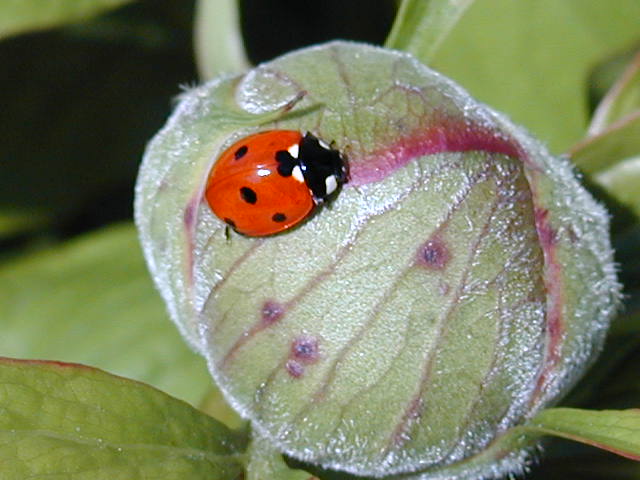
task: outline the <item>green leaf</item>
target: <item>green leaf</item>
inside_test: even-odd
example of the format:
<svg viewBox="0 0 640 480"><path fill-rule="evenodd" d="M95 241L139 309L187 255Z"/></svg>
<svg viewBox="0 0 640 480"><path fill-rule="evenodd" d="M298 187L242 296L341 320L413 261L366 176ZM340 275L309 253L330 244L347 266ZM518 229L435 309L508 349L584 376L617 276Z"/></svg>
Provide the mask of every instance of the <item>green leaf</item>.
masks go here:
<svg viewBox="0 0 640 480"><path fill-rule="evenodd" d="M222 73L239 73L249 69L249 64L244 47L240 25L238 0L198 0L196 6L194 36L196 62L201 80L207 80Z"/></svg>
<svg viewBox="0 0 640 480"><path fill-rule="evenodd" d="M593 116L589 130L588 135L593 136L602 132L613 123L640 109L640 52L638 52L625 71L619 79L610 90L599 105Z"/></svg>
<svg viewBox="0 0 640 480"><path fill-rule="evenodd" d="M530 432L556 436L576 441L594 446L628 458L640 461L640 409L618 410L603 410L599 411L565 408L551 408L543 411L532 420L531 424L525 427Z"/></svg>
<svg viewBox="0 0 640 480"><path fill-rule="evenodd" d="M1 0L0 5L0 38L30 31L44 29L83 20L130 2L132 0Z"/></svg>
<svg viewBox="0 0 640 480"><path fill-rule="evenodd" d="M280 480L313 480L317 478L305 471L289 468L284 461L282 454L273 447L270 440L264 438L254 431L252 434L252 439L248 451L248 462L246 474L246 480L263 480L267 479Z"/></svg>
<svg viewBox="0 0 640 480"><path fill-rule="evenodd" d="M481 100L510 115L514 121L525 125L557 152L563 152L582 137L587 125L589 110L584 92L589 71L599 60L615 51L625 48L640 37L640 3L636 0L613 0L605 3L600 0L483 0L474 3L443 43L432 63L433 67L456 80Z"/></svg>
<svg viewBox="0 0 640 480"><path fill-rule="evenodd" d="M2 358L0 362L0 459L2 465L2 478L7 480L54 476L61 479L136 479L151 478L176 479L235 479L242 473L241 456L243 441L224 426L185 403L144 384L108 374L82 365L51 362L25 361Z"/></svg>
<svg viewBox="0 0 640 480"><path fill-rule="evenodd" d="M597 174L593 177L594 181L606 189L613 197L624 205L628 207L640 218L640 143L638 140L638 156L627 159ZM637 132L640 136L640 116L639 114Z"/></svg>
<svg viewBox="0 0 640 480"><path fill-rule="evenodd" d="M233 429L241 429L247 427L247 421L243 420L233 408L228 404L221 391L214 384L198 406L200 410Z"/></svg>
<svg viewBox="0 0 640 480"><path fill-rule="evenodd" d="M2 321L2 334L0 338L1 355L28 358L46 358L85 363L153 384L182 398L196 403L210 387L211 381L202 359L188 349L169 320L162 302L153 287L139 249L136 233L130 225L122 225L88 235L59 247L6 263L0 267L0 317Z"/></svg>
<svg viewBox="0 0 640 480"><path fill-rule="evenodd" d="M529 424L512 428L506 431L483 452L478 457L473 457L465 462L466 468L471 469L477 464L482 462L482 456L488 456L495 458L502 458L520 447L525 446L545 435L550 435L584 443L629 458L636 460L640 459L640 410L605 410L601 411L564 408L554 408L541 411ZM407 475L398 477L398 480L423 480L425 477Z"/></svg>
<svg viewBox="0 0 640 480"><path fill-rule="evenodd" d="M631 63L636 53L636 49L630 47L607 55L598 61L591 71L588 77L587 82L588 89L587 93L590 106L597 106L605 97L610 90L620 79L625 71Z"/></svg>
<svg viewBox="0 0 640 480"><path fill-rule="evenodd" d="M570 149L568 153L575 164L583 171L588 174L593 174L614 166L619 162L633 156L640 154L640 109L617 121L597 135L585 139Z"/></svg>
<svg viewBox="0 0 640 480"><path fill-rule="evenodd" d="M3 209L0 213L0 239L9 236L25 232L41 226L46 223L46 217L38 212L32 212L10 209Z"/></svg>
<svg viewBox="0 0 640 480"><path fill-rule="evenodd" d="M428 64L443 41L468 7L472 4L474 0L403 0L390 33L385 43L386 47L405 51L411 53L424 63Z"/></svg>

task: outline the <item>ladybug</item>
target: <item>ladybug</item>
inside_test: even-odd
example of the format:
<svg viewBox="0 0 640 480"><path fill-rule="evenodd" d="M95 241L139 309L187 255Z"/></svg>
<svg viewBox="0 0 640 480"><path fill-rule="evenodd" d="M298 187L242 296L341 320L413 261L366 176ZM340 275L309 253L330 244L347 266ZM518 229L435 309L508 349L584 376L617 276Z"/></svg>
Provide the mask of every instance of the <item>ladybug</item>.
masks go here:
<svg viewBox="0 0 640 480"><path fill-rule="evenodd" d="M272 130L258 133L245 137L224 151L212 168L207 181L205 197L212 211L222 220L239 233L249 236L266 236L282 232L298 224L311 214L316 207L324 202L347 178L346 164L340 153L310 133L288 130Z"/></svg>

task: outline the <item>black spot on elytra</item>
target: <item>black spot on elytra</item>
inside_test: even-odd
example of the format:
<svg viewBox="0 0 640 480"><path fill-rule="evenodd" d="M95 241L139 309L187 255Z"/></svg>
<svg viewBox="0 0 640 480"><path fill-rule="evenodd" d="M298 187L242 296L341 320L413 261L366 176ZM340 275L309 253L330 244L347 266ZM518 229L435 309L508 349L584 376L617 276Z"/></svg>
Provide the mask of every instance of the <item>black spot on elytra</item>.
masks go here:
<svg viewBox="0 0 640 480"><path fill-rule="evenodd" d="M235 222L232 219L228 218L224 218L224 221L225 223L233 228L237 227L236 226Z"/></svg>
<svg viewBox="0 0 640 480"><path fill-rule="evenodd" d="M240 194L243 200L248 203L253 204L257 203L257 195L255 191L250 188L246 187L241 187L240 190Z"/></svg>
<svg viewBox="0 0 640 480"><path fill-rule="evenodd" d="M284 150L276 151L275 158L278 163L277 171L281 176L286 177L291 176L293 168L299 163L295 158L294 159L288 151Z"/></svg>
<svg viewBox="0 0 640 480"><path fill-rule="evenodd" d="M275 222L279 222L277 223L284 222L286 219L286 215L282 213L278 212L279 213L275 213L272 217L272 220Z"/></svg>
<svg viewBox="0 0 640 480"><path fill-rule="evenodd" d="M248 148L245 144L244 146L242 146L235 151L234 156L235 160L238 160L242 158L248 152Z"/></svg>

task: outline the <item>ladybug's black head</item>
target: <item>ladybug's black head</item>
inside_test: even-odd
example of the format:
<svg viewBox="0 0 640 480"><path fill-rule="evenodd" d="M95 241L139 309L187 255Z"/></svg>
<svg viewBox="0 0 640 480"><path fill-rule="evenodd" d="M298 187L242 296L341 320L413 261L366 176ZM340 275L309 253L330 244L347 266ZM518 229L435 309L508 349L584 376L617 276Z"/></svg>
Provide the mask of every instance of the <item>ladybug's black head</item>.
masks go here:
<svg viewBox="0 0 640 480"><path fill-rule="evenodd" d="M310 133L306 133L300 143L300 147L298 159L306 183L313 195L315 201L321 203L337 189L339 185L345 182L347 177L347 170L346 163L339 151L333 149L322 141Z"/></svg>

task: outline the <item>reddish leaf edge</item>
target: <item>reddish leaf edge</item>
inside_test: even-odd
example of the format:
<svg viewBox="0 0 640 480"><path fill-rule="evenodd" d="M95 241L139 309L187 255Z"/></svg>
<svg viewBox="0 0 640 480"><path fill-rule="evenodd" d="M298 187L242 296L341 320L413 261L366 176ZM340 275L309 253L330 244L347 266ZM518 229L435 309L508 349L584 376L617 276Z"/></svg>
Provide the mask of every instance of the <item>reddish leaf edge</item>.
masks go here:
<svg viewBox="0 0 640 480"><path fill-rule="evenodd" d="M144 388L150 389L180 401L184 401L173 396L147 383L137 380L109 372L99 368L88 365L78 363L44 359L25 359L0 356L0 366L7 365L11 365L27 367L31 366L36 367L47 367L53 370L57 370L66 372L71 371L82 371L102 375L106 375L117 381L136 384Z"/></svg>
<svg viewBox="0 0 640 480"><path fill-rule="evenodd" d="M246 438L246 432L228 427L226 424L210 414L187 401L174 396L148 383L109 372L100 368L78 363L54 360L42 359L25 359L0 356L0 367L7 366L14 366L26 368L46 368L52 371L57 371L61 374L86 373L109 377L112 381L123 384L131 385L166 396L174 401L183 403L187 406L196 410L202 415L210 418L226 428L235 436ZM240 443L246 444L246 439Z"/></svg>
<svg viewBox="0 0 640 480"><path fill-rule="evenodd" d="M77 363L67 362L54 360L34 359L24 359L0 356L0 364L12 364L27 365L50 366L62 368L76 368L94 371L100 371L119 378L130 380L110 373L104 371L99 368ZM137 380L131 380L135 382Z"/></svg>

